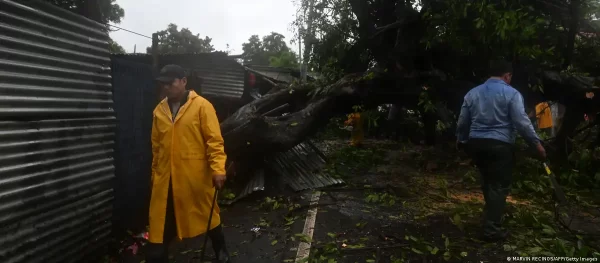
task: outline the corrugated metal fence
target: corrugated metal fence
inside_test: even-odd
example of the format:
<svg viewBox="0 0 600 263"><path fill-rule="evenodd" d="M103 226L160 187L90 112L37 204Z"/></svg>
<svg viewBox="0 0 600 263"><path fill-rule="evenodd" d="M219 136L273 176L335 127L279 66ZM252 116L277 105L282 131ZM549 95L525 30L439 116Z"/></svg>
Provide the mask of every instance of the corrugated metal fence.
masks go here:
<svg viewBox="0 0 600 263"><path fill-rule="evenodd" d="M39 2L27 1L23 4L6 0L0 2L0 262L83 262L83 258L108 242L111 228L114 169L113 162L115 119L112 107L111 81L108 48L108 36L101 25L61 9Z"/></svg>
<svg viewBox="0 0 600 263"><path fill-rule="evenodd" d="M152 156L151 147L151 130L153 118L153 110L157 103L157 95L151 65L133 62L117 58L112 58L112 69L115 110L118 125L117 130L115 160L117 183L115 187L115 223L123 230L143 231L148 222L148 210L150 190L151 160Z"/></svg>

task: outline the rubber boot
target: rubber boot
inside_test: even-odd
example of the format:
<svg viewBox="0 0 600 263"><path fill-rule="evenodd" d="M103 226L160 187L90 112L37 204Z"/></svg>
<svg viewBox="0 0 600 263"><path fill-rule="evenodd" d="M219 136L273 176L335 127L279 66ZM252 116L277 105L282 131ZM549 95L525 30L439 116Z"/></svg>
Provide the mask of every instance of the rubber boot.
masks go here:
<svg viewBox="0 0 600 263"><path fill-rule="evenodd" d="M214 262L221 263L231 263L230 256L226 247L225 238L221 224L208 232L208 236L210 237L216 257L216 261Z"/></svg>

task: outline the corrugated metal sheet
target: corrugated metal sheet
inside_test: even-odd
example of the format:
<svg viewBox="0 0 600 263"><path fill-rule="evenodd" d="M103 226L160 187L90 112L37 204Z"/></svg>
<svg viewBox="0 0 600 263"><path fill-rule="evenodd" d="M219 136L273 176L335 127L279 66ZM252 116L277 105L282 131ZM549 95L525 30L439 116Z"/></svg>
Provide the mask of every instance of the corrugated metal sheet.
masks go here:
<svg viewBox="0 0 600 263"><path fill-rule="evenodd" d="M315 189L334 185L343 184L343 180L334 178L321 172L326 163L326 159L323 153L309 140L304 142L287 151L265 159L263 163L257 164L257 166L267 167L273 172L275 176L281 178L284 184L289 186L295 191L300 191L308 189ZM248 196L252 193L265 190L265 170L261 168L252 174L252 177L246 185L236 196L235 200L220 200L220 204L228 205L238 201Z"/></svg>
<svg viewBox="0 0 600 263"><path fill-rule="evenodd" d="M77 262L108 242L111 228L114 171L113 156L115 121L112 105L111 83L108 46L108 36L101 25L66 11L38 1L26 1L26 5L11 1L5 0L0 2L0 262Z"/></svg>
<svg viewBox="0 0 600 263"><path fill-rule="evenodd" d="M294 70L287 68L282 68L266 66L254 65L248 65L247 67L256 73L263 76L276 81L286 83L291 83L295 79L299 78L299 70Z"/></svg>
<svg viewBox="0 0 600 263"><path fill-rule="evenodd" d="M265 174L264 169L258 169L254 174L250 180L246 185L236 196L235 200L219 200L219 204L229 205L242 199L246 197L255 192L261 191L265 191Z"/></svg>
<svg viewBox="0 0 600 263"><path fill-rule="evenodd" d="M164 54L159 56L159 64L161 67L168 64L176 64L181 66L192 72L195 72L197 76L203 79L202 86L202 94L210 96L219 96L238 99L244 95L245 79L245 68L233 58L228 57L227 54L220 52L212 53L184 54ZM128 54L115 57L123 58L128 60L151 64L152 60L151 55L145 54Z"/></svg>
<svg viewBox="0 0 600 263"><path fill-rule="evenodd" d="M273 157L269 158L266 162L271 168L281 176L290 187L296 191L320 188L333 185L344 184L343 180L334 178L328 175L321 173L321 169L325 166L326 162L325 157L309 140L298 145L286 152L277 154Z"/></svg>
<svg viewBox="0 0 600 263"><path fill-rule="evenodd" d="M122 230L145 231L148 221L148 213L150 190L149 190L152 157L151 144L151 132L153 117L153 110L157 103L157 95L151 65L123 60L113 57L111 67L112 71L115 109L115 113L117 121L115 162L117 182L115 188L115 224Z"/></svg>

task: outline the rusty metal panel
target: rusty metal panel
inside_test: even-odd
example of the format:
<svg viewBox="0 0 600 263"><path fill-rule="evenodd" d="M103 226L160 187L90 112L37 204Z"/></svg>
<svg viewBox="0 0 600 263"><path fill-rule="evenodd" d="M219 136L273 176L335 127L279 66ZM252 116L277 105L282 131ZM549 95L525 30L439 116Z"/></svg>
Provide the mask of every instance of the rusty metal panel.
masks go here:
<svg viewBox="0 0 600 263"><path fill-rule="evenodd" d="M202 95L215 96L230 98L239 99L244 95L245 87L245 68L233 58L227 56L227 54L220 52L215 52L211 53L183 54L161 54L159 57L159 67L170 64L176 64L182 66L191 73L203 79L201 91ZM120 58L132 61L150 64L152 63L152 57L148 54L125 54L123 55L115 55L116 58Z"/></svg>
<svg viewBox="0 0 600 263"><path fill-rule="evenodd" d="M82 17L40 1L18 1L2 0L0 4L0 262L82 262L83 258L94 253L108 242L111 229L114 171L113 158L116 122L114 118L107 31L104 26Z"/></svg>

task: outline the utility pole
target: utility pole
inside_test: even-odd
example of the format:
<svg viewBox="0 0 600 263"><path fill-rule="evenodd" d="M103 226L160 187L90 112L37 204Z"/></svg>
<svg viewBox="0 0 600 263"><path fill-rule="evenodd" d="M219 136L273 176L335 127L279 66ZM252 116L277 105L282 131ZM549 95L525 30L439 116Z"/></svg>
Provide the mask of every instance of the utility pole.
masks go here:
<svg viewBox="0 0 600 263"><path fill-rule="evenodd" d="M298 51L299 58L300 72L301 76L300 80L301 84L304 80L303 75L303 65L302 46L302 37L301 30L302 32L302 27L300 26L298 30L298 39L299 53Z"/></svg>
<svg viewBox="0 0 600 263"><path fill-rule="evenodd" d="M307 29L304 35L305 37L305 41L304 55L304 59L302 62L301 77L303 81L306 81L307 73L307 67L308 59L310 56L312 42L313 32L312 33L313 27L313 23L314 13L313 15L314 9L314 0L309 0L309 3L308 18L306 19L307 23Z"/></svg>
<svg viewBox="0 0 600 263"><path fill-rule="evenodd" d="M159 68L158 67L159 62L158 61L159 58L158 53L158 35L157 33L153 33L152 36L152 63L153 61L152 65L155 72L158 72Z"/></svg>
<svg viewBox="0 0 600 263"><path fill-rule="evenodd" d="M133 53L136 54L136 46L138 45L134 45L134 49Z"/></svg>

